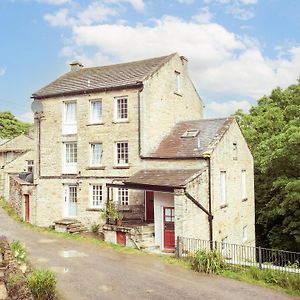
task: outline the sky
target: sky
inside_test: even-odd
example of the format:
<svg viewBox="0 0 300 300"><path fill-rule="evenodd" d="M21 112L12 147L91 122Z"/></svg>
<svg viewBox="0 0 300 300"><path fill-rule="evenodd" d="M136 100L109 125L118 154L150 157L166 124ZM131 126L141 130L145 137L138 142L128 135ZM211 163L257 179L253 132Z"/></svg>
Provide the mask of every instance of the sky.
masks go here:
<svg viewBox="0 0 300 300"><path fill-rule="evenodd" d="M246 111L261 97L270 93L272 89L278 86L284 88L297 82L300 72L300 0L295 0L97 0L0 0L0 111L10 111L23 121L32 121L31 107L31 94L69 70L69 63L77 59L87 67L104 65L161 56L176 52L188 58L189 72L196 88L205 104L205 117L210 118L227 116L239 109Z"/></svg>

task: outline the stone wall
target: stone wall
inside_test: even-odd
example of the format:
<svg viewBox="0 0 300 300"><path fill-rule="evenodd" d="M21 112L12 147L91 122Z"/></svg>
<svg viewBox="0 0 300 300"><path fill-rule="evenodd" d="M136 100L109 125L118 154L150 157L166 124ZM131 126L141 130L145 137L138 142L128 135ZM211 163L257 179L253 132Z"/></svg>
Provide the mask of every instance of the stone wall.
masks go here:
<svg viewBox="0 0 300 300"><path fill-rule="evenodd" d="M22 180L16 176L10 176L10 186L9 197L8 201L13 208L15 209L19 217L23 220L24 220L25 209L24 208L25 199L25 195L29 195L29 207L30 215L29 213L31 223L35 223L36 219L36 186L33 184L26 182Z"/></svg>
<svg viewBox="0 0 300 300"><path fill-rule="evenodd" d="M255 223L254 180L253 159L245 140L237 123L234 121L217 146L212 155L211 161L212 163L212 200L214 220L213 219L214 229L214 240L219 241L227 237L227 242L231 243L255 246ZM227 201L226 205L221 205L220 200L220 171L226 171L226 197ZM246 169L246 183L247 199L242 199L242 192L241 171ZM234 159L233 147L233 143L236 143L237 147L236 157ZM243 227L246 226L246 232L247 238L243 241Z"/></svg>

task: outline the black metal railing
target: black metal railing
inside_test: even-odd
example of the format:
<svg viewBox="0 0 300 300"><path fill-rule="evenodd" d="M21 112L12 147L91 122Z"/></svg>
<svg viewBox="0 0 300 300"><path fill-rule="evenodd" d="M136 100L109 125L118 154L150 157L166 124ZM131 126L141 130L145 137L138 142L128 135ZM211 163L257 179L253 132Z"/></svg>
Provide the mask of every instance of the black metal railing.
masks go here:
<svg viewBox="0 0 300 300"><path fill-rule="evenodd" d="M177 257L184 258L194 257L199 250L207 250L205 251L217 250L223 257L228 266L239 269L244 268L253 267L261 269L266 269L283 272L298 273L300 276L300 252L293 252L275 249L271 249L246 245L231 244L222 242L210 241L190 238L182 237L177 237L176 250Z"/></svg>

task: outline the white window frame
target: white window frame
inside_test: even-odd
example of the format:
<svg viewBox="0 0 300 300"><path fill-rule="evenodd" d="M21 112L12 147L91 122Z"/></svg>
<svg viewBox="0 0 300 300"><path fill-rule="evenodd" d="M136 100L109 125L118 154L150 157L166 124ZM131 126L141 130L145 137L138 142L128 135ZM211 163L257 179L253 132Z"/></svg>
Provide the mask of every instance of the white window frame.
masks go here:
<svg viewBox="0 0 300 300"><path fill-rule="evenodd" d="M68 101L64 101L63 104L63 116L62 133L65 134L76 134L77 132L77 101L75 100L72 100ZM67 106L71 104L75 104L75 116L74 120L67 120Z"/></svg>
<svg viewBox="0 0 300 300"><path fill-rule="evenodd" d="M123 188L118 188L117 191L117 204L123 206L128 206L129 204L129 189Z"/></svg>
<svg viewBox="0 0 300 300"><path fill-rule="evenodd" d="M175 71L175 93L181 94L182 92L182 82L181 73L179 71Z"/></svg>
<svg viewBox="0 0 300 300"><path fill-rule="evenodd" d="M91 143L89 144L90 150L90 166L102 166L103 152L103 144L101 143ZM93 150L93 146L96 146L94 145L99 145L100 147L100 151L99 155L100 157L100 161L97 163L94 162L93 155L94 154Z"/></svg>
<svg viewBox="0 0 300 300"><path fill-rule="evenodd" d="M99 184L90 184L89 189L89 208L101 209L104 208L103 193L103 185ZM95 190L98 189L98 191Z"/></svg>
<svg viewBox="0 0 300 300"><path fill-rule="evenodd" d="M102 99L92 99L94 100L90 100L90 124L101 124L103 121L103 104ZM99 119L96 119L94 113L94 108L95 103L100 103L101 108L100 115Z"/></svg>
<svg viewBox="0 0 300 300"><path fill-rule="evenodd" d="M245 201L247 200L247 174L245 169L241 170L241 186L242 200Z"/></svg>
<svg viewBox="0 0 300 300"><path fill-rule="evenodd" d="M227 174L225 170L221 170L220 173L220 205L222 206L226 206L227 204Z"/></svg>
<svg viewBox="0 0 300 300"><path fill-rule="evenodd" d="M115 101L114 116L114 121L117 122L127 122L128 120L128 113L129 115L128 106L128 98L127 96L123 96L121 97L115 97ZM126 117L123 117L119 115L119 101L124 100L126 99Z"/></svg>
<svg viewBox="0 0 300 300"><path fill-rule="evenodd" d="M77 159L78 155L77 150L78 152L77 146L77 142L64 142L63 145L63 171L62 169L63 174L76 174L77 172ZM72 161L68 162L67 161L67 145L76 145L76 155L71 155L73 156L71 157L75 159L70 159Z"/></svg>
<svg viewBox="0 0 300 300"><path fill-rule="evenodd" d="M115 142L115 165L118 166L128 166L129 164L129 145L128 141L117 141L119 142ZM118 144L127 144L127 161L126 163L126 158L124 159L121 158L122 154L120 152L120 157L119 159Z"/></svg>

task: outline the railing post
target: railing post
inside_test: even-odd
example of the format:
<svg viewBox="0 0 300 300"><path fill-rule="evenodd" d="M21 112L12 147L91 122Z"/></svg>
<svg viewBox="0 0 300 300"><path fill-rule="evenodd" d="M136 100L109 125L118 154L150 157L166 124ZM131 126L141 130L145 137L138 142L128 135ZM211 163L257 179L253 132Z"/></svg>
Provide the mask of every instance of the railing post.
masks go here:
<svg viewBox="0 0 300 300"><path fill-rule="evenodd" d="M262 251L260 246L258 247L258 251L259 265L259 269L262 269Z"/></svg>
<svg viewBox="0 0 300 300"><path fill-rule="evenodd" d="M177 235L176 250L176 256L177 258L181 258L182 256L182 239L178 236Z"/></svg>

